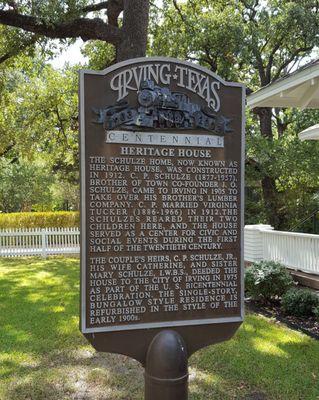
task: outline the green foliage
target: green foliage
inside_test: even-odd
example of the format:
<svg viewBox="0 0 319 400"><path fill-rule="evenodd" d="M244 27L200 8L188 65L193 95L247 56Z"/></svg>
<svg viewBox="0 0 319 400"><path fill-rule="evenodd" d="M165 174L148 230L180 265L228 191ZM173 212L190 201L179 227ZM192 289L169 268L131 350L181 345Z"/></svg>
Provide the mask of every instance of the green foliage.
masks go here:
<svg viewBox="0 0 319 400"><path fill-rule="evenodd" d="M101 41L91 41L86 43L81 52L85 56L89 58L88 68L96 70L100 70L104 69L110 65L115 62L115 47L108 43Z"/></svg>
<svg viewBox="0 0 319 400"><path fill-rule="evenodd" d="M41 77L37 77L33 82L29 83L25 89L29 91L28 96L24 96L20 105L19 114L24 121L22 126L26 127L24 135L30 139L32 138L34 145L33 149L49 154L53 172L58 172L64 175L72 181L76 181L78 176L78 148L77 87L77 77L76 68L72 69L68 69L61 73L50 68L46 67ZM33 96L33 102L29 101L29 96ZM27 120L22 116L28 116Z"/></svg>
<svg viewBox="0 0 319 400"><path fill-rule="evenodd" d="M166 1L161 11L151 18L150 25L151 38L148 53L151 55L157 55L170 56L198 62L202 65L207 67L227 79L239 79L237 74L240 69L238 58L244 42L244 26L239 13L235 11L236 5L236 1L209 1L203 0L195 1L188 0L184 2L178 2L179 11L176 10L170 1Z"/></svg>
<svg viewBox="0 0 319 400"><path fill-rule="evenodd" d="M317 321L319 322L319 306L317 306L313 309L313 313Z"/></svg>
<svg viewBox="0 0 319 400"><path fill-rule="evenodd" d="M319 22L318 6L311 0L297 1L195 0L177 1L164 0L160 2L152 2L149 34L148 55L160 55L177 57L201 64L229 80L242 81L250 88L255 90L274 81L288 72L299 63L303 63L319 43L319 36L315 35ZM0 54L15 54L23 48L23 53L8 60L0 66L0 154L10 161L18 159L36 160L40 157L49 175L54 175L54 187L49 187L52 198L50 205L54 210L62 207L76 209L78 202L75 188L78 183L78 143L77 66L60 71L56 71L44 62L60 47L68 45L74 39L64 39L59 42L25 32L19 29L0 25ZM319 167L319 143L299 141L297 135L299 131L318 121L318 111L275 110L272 117L273 131L269 138L261 134L257 116L251 112L246 112L247 130L246 185L247 189L245 218L248 223L270 223L270 215L276 215L276 229L287 230L294 228L310 232L313 228L311 223L299 224L318 207ZM91 2L87 0L75 0L61 1L52 0L43 2L19 1L19 12L29 15L35 15L44 21L52 23L71 20L84 15L83 8ZM82 51L89 59L88 68L102 69L111 64L115 57L114 46L102 41L87 41ZM270 178L274 194L273 209L269 209L266 197L267 191L261 186L265 177ZM1 7L13 9L16 3L4 0ZM32 204L32 209L41 209L43 202L40 195L40 204ZM104 11L92 13L96 17L104 17ZM18 208L5 209L12 212Z"/></svg>
<svg viewBox="0 0 319 400"><path fill-rule="evenodd" d="M319 39L313 32L317 29L319 18L318 10L314 8L312 0L307 0L300 2L269 0L261 2L257 1L231 0L188 0L181 2L173 2L165 0L162 9L153 7L151 16L149 54L158 54L168 56L178 57L197 62L208 67L226 79L232 79L244 81L251 88L255 90L284 74L291 65L299 59L310 54L314 46L318 45Z"/></svg>
<svg viewBox="0 0 319 400"><path fill-rule="evenodd" d="M299 222L304 219L319 207L319 203L317 195L319 184L319 165L316 161L319 157L319 144L315 141L300 141L297 134L302 127L296 128L296 121L288 124L284 134L276 137L271 141L261 135L259 131L249 128L246 136L247 142L247 150L246 177L246 184L249 188L247 206L246 211L249 223L257 223L264 222L263 212L262 189L260 182L264 175L272 177L275 182L277 194L276 200L280 214L280 224L275 228L285 230L289 230L296 226L305 231L313 227L298 226ZM299 120L300 115L291 112L286 118ZM310 127L312 114L316 115L316 112L308 112L309 120Z"/></svg>
<svg viewBox="0 0 319 400"><path fill-rule="evenodd" d="M25 96L28 94L20 91L19 87L22 82L26 83L41 74L44 60L39 57L30 57L29 55L21 54L18 57L11 58L4 63L0 65L0 106L2 111L0 115L0 134L1 138L0 145L0 155L12 156L16 156L16 151L13 155L12 151L8 153L8 149L12 148L17 146L23 138L20 132L21 130L17 130L16 112L18 112L22 92ZM19 145L17 151L21 150ZM32 102L33 98L28 100Z"/></svg>
<svg viewBox="0 0 319 400"><path fill-rule="evenodd" d="M25 59L25 65L18 68L6 69L6 76L0 102L3 111L0 120L0 132L3 138L0 147L0 155L4 153L7 159L24 157L33 160L41 156L46 162L46 168L54 173L60 174L61 180L66 180L75 183L78 179L78 118L77 67L69 68L61 72L54 70L51 66L43 64L40 60L36 60L32 65L28 66L29 59Z"/></svg>
<svg viewBox="0 0 319 400"><path fill-rule="evenodd" d="M55 22L64 21L81 16L83 7L88 4L88 0L71 0L59 1L55 0L37 1L31 1L19 1L18 8L20 13L22 13L38 17L47 22L54 24ZM12 1L8 0L2 0L3 6L8 5L12 7Z"/></svg>
<svg viewBox="0 0 319 400"><path fill-rule="evenodd" d="M271 301L282 296L293 283L293 281L285 266L279 263L271 261L262 261L254 264L246 269L245 274L245 289L247 294L255 300L263 302Z"/></svg>
<svg viewBox="0 0 319 400"><path fill-rule="evenodd" d="M79 188L77 184L73 184L67 181L62 181L57 180L51 187L52 199L52 206L51 206L53 210L63 210L67 211L74 210L79 210L80 203L79 194Z"/></svg>
<svg viewBox="0 0 319 400"><path fill-rule="evenodd" d="M23 51L23 58L28 57L32 58L34 55L36 46L35 45L35 36L31 33L25 32L20 29L15 28L3 25L0 25L0 57L1 61L0 66L0 70L2 70L4 66L7 67L15 63L15 58ZM37 37L39 45L43 45L47 41L43 38ZM0 85L1 88L1 82Z"/></svg>
<svg viewBox="0 0 319 400"><path fill-rule="evenodd" d="M51 199L51 195L49 187L53 180L53 178L47 174L43 166L22 160L18 162L11 163L4 159L0 163L0 210L4 212L31 211L33 205L38 204L44 205L50 203Z"/></svg>
<svg viewBox="0 0 319 400"><path fill-rule="evenodd" d="M226 79L244 82L248 88L256 90L276 80L287 73L300 62L304 62L318 44L319 36L313 34L319 23L318 7L310 0L296 2L272 0L263 1L187 0L183 2L165 0L163 8L158 10L154 4L150 26L151 37L148 51L150 55L158 54L182 58L206 66ZM318 206L317 198L319 173L318 171L319 143L300 142L297 135L300 131L318 121L318 111L279 110L275 109L272 116L272 133L261 132L258 116L251 111L246 113L247 156L246 161L246 221L250 223L274 222L276 229L288 230L294 227ZM266 177L271 184L269 191L262 186ZM302 225L298 228L311 232L311 226Z"/></svg>
<svg viewBox="0 0 319 400"><path fill-rule="evenodd" d="M299 60L306 56L311 54L313 48L318 45L318 37L313 36L313 29L317 29L319 16L318 9L315 8L312 0L293 1L268 0L264 2L240 0L238 10L241 14L244 25L246 57L250 57L250 61L255 69L250 85L255 90L277 79L288 72L291 67Z"/></svg>
<svg viewBox="0 0 319 400"><path fill-rule="evenodd" d="M76 67L58 71L45 64L43 59L38 55L33 59L21 55L15 59L13 63L0 71L0 75L3 79L0 89L0 104L2 111L0 118L0 133L1 137L0 148L0 183L0 211L9 212L57 209L78 209L79 204L78 195L79 164L78 143L77 74Z"/></svg>
<svg viewBox="0 0 319 400"><path fill-rule="evenodd" d="M292 315L299 317L306 317L314 315L314 309L319 306L319 298L317 294L312 291L308 289L296 289L294 288L287 291L282 297L282 308L287 314Z"/></svg>
<svg viewBox="0 0 319 400"><path fill-rule="evenodd" d="M0 229L19 228L38 228L61 227L79 227L79 212L65 212L61 211L59 212L36 212L14 213L0 214Z"/></svg>

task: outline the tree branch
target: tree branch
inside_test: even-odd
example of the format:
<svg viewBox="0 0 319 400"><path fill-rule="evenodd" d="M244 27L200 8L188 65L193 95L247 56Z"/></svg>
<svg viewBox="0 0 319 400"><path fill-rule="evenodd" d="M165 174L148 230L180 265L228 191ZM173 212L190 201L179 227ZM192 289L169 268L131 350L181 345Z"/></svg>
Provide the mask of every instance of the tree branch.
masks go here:
<svg viewBox="0 0 319 400"><path fill-rule="evenodd" d="M179 6L178 5L176 0L173 0L173 4L181 19L184 23L186 26L187 24L187 23L186 19Z"/></svg>
<svg viewBox="0 0 319 400"><path fill-rule="evenodd" d="M110 25L118 27L118 18L119 14L123 11L124 7L124 1L122 0L109 0L96 4L92 4L84 7L82 10L85 13L97 11L102 11L100 10L106 9L107 10L108 22Z"/></svg>
<svg viewBox="0 0 319 400"><path fill-rule="evenodd" d="M22 51L31 46L35 44L38 38L37 35L34 35L28 40L15 47L15 48L5 54L1 56L0 57L0 64L1 64L10 58L17 55Z"/></svg>
<svg viewBox="0 0 319 400"><path fill-rule="evenodd" d="M311 46L304 46L306 47L302 47L295 50L291 55L278 69L272 80L272 82L278 79L282 71L292 62L293 62L296 57L298 57L299 54L305 52L310 51L314 48Z"/></svg>
<svg viewBox="0 0 319 400"><path fill-rule="evenodd" d="M256 66L258 70L261 83L262 86L266 86L269 82L267 80L264 67L263 62L261 55L255 45L252 50L256 60Z"/></svg>
<svg viewBox="0 0 319 400"><path fill-rule="evenodd" d="M249 165L254 168L257 172L261 173L264 172L261 164L254 159L250 157L245 160L245 164L248 165Z"/></svg>
<svg viewBox="0 0 319 400"><path fill-rule="evenodd" d="M14 52L10 53L12 52L9 52L1 56L0 57L0 64L2 64L3 63L14 55L16 55L12 53ZM16 53L15 51L14 53Z"/></svg>
<svg viewBox="0 0 319 400"><path fill-rule="evenodd" d="M19 11L19 7L18 6L14 0L10 0L12 1L8 1L7 4L8 6L12 8L15 12L18 12Z"/></svg>
<svg viewBox="0 0 319 400"><path fill-rule="evenodd" d="M93 4L83 7L82 10L85 13L97 11L100 11L104 9L107 9L109 5L109 1L105 1L97 4Z"/></svg>
<svg viewBox="0 0 319 400"><path fill-rule="evenodd" d="M114 0L112 1L110 0L108 6L107 11L108 23L113 26L118 27L118 18L120 14L124 9L124 0Z"/></svg>
<svg viewBox="0 0 319 400"><path fill-rule="evenodd" d="M0 154L0 157L3 157L7 155L8 152L9 154L10 150L12 150L14 148L15 144L15 142L13 142L8 145L6 147Z"/></svg>
<svg viewBox="0 0 319 400"><path fill-rule="evenodd" d="M197 33L194 28L193 24L189 23L186 16L183 13L181 9L177 3L177 0L173 0L173 3L174 7L179 15L181 20L187 28L191 31L196 35L197 35ZM193 8L194 14L195 18L196 16L196 14L193 3L191 3Z"/></svg>
<svg viewBox="0 0 319 400"><path fill-rule="evenodd" d="M93 40L102 40L113 44L117 44L121 38L120 31L117 27L107 24L98 18L94 19L84 18L77 18L71 21L58 24L52 23L48 23L38 18L32 16L19 14L12 11L8 11L0 10L0 23L19 28L21 28L27 31L46 36L50 38L55 38L59 39L66 38L74 38L81 37L84 41L92 39Z"/></svg>
<svg viewBox="0 0 319 400"><path fill-rule="evenodd" d="M272 50L269 56L268 63L266 69L266 73L265 73L267 81L271 82L271 71L273 64L274 57L277 51L280 47L282 43L283 37L281 37L280 40L277 40L276 44Z"/></svg>
<svg viewBox="0 0 319 400"><path fill-rule="evenodd" d="M60 115L58 106L56 104L56 107L52 110L54 111L56 115L58 120L58 124L60 129L58 129L62 132L64 139L65 143L67 144L68 142L66 133L64 127L64 122L68 121L66 119L62 119Z"/></svg>
<svg viewBox="0 0 319 400"><path fill-rule="evenodd" d="M158 11L162 11L162 8L161 8L156 4L156 0L150 0L150 5L157 9Z"/></svg>
<svg viewBox="0 0 319 400"><path fill-rule="evenodd" d="M248 19L256 25L257 25L257 23L255 19L256 13L257 15L257 9L255 8L259 5L259 1L257 0L253 3L255 4L250 4L246 1L245 0L241 0L241 1L246 8L247 9L251 11L252 12L248 14ZM242 14L243 16L244 18L244 14Z"/></svg>

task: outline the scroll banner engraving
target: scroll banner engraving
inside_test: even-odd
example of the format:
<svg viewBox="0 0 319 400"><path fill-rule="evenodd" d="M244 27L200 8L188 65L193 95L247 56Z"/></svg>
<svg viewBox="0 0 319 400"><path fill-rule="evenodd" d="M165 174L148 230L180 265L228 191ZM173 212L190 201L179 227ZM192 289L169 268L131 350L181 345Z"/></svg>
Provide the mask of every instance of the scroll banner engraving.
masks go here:
<svg viewBox="0 0 319 400"><path fill-rule="evenodd" d="M133 144L156 145L176 146L199 147L207 147L209 148L224 147L224 138L219 136L205 135L206 134L198 135L194 135L180 134L165 132L144 132L112 131L106 131L106 142L109 143Z"/></svg>

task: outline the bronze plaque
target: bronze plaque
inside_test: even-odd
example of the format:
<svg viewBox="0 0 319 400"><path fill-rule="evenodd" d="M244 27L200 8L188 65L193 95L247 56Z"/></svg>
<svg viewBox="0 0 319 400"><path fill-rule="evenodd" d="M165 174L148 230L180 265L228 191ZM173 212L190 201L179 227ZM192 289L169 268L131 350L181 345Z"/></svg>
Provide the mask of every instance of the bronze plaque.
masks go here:
<svg viewBox="0 0 319 400"><path fill-rule="evenodd" d="M81 330L97 349L127 354L143 361L148 343L159 330L168 327L175 329L185 338L190 353L202 346L231 337L243 319L243 188L244 150L244 88L242 84L226 82L215 74L197 65L173 59L156 57L130 60L115 65L103 71L80 71L81 173Z"/></svg>

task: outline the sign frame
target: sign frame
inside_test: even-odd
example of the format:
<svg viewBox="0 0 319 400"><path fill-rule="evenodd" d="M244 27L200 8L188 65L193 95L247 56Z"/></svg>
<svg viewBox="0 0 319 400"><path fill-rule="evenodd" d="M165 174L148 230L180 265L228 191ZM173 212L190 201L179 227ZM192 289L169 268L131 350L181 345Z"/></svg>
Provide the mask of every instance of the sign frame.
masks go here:
<svg viewBox="0 0 319 400"><path fill-rule="evenodd" d="M106 333L136 330L192 326L221 324L230 323L242 323L244 316L244 248L243 244L244 236L244 175L245 153L245 87L242 83L227 82L214 73L201 66L188 62L172 58L162 57L144 57L124 61L111 66L101 71L87 70L81 70L79 82L80 98L79 106L80 116L80 193L81 227L81 236L80 240L81 246L80 256L81 264L81 282L80 289L81 293L80 322L80 329L83 334ZM240 281L241 289L240 316L232 317L222 317L186 320L169 321L145 323L142 322L133 324L88 328L86 324L86 275L87 240L86 231L86 210L85 153L85 84L84 80L86 74L103 76L120 68L143 62L143 61L154 62L167 62L179 64L198 70L210 76L225 86L236 87L241 88L242 92L241 139L241 173L240 180L241 196L240 200L241 204L240 215L241 232L240 239Z"/></svg>

